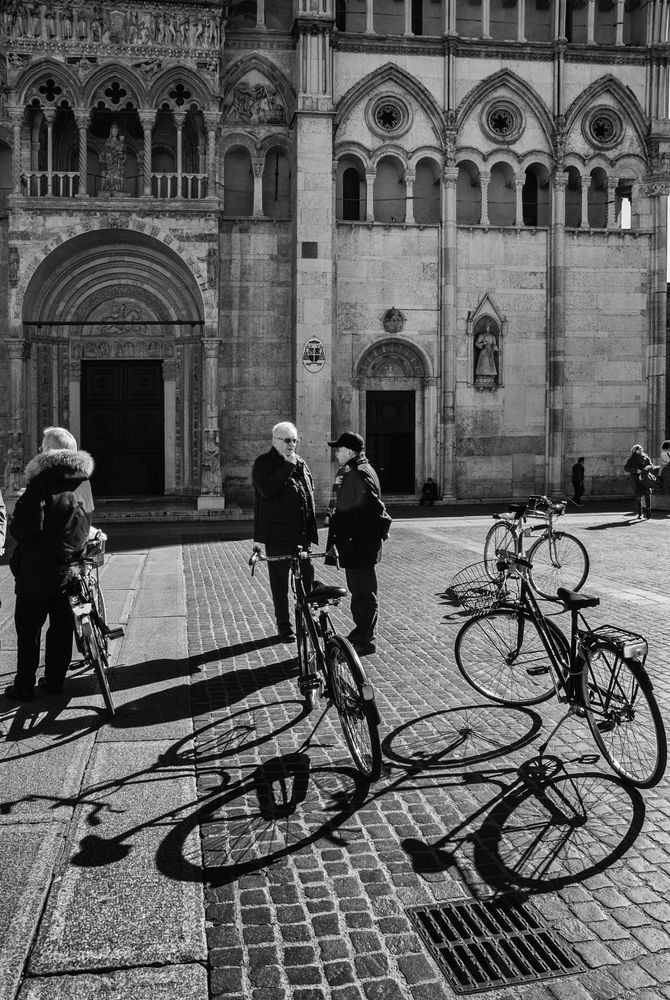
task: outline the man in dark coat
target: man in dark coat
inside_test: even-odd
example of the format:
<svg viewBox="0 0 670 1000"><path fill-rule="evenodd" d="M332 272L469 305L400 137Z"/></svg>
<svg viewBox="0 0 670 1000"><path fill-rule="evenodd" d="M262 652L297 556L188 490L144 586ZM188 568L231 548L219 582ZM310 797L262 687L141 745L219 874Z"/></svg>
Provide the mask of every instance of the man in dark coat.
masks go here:
<svg viewBox="0 0 670 1000"><path fill-rule="evenodd" d="M329 514L329 531L327 547L336 546L340 565L345 569L347 585L351 595L351 612L355 627L348 637L359 655L374 653L378 615L377 580L375 566L381 559L382 543L388 535L391 520L382 501L378 476L365 455L363 438L355 432L345 432L335 441L327 443L335 449L339 468L334 484Z"/></svg>
<svg viewBox="0 0 670 1000"><path fill-rule="evenodd" d="M255 515L254 540L264 544L267 557L289 555L299 546L308 549L312 543L319 542L315 513L313 480L307 464L296 452L298 439L296 427L292 423L280 422L273 428L271 449L257 458L253 467L252 478L255 494ZM268 562L269 576L279 639L289 642L295 639L289 608L288 592L289 586L289 561ZM303 572L306 588L310 590L313 577L311 563L305 562Z"/></svg>
<svg viewBox="0 0 670 1000"><path fill-rule="evenodd" d="M13 685L5 690L6 696L13 700L28 701L33 699L36 674L39 664L41 630L48 616L49 622L45 643L45 673L38 686L50 694L60 694L71 658L74 626L70 603L64 591L67 563L77 556L87 539L94 507L89 479L94 467L93 459L87 452L78 450L75 438L65 428L51 427L45 430L40 453L29 462L25 470L27 485L16 504L8 530L18 543L10 561L10 568L15 578L15 624L17 636L17 671Z"/></svg>

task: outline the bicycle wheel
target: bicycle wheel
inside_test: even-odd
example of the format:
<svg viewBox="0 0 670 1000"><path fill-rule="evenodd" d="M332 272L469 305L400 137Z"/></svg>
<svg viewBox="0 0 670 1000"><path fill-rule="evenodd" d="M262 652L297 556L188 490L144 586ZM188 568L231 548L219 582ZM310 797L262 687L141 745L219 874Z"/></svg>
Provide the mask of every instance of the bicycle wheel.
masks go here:
<svg viewBox="0 0 670 1000"><path fill-rule="evenodd" d="M90 579L91 595L101 621L105 626L107 622L106 611L104 596L102 589L100 586L97 573L92 573Z"/></svg>
<svg viewBox="0 0 670 1000"><path fill-rule="evenodd" d="M542 598L555 599L559 586L574 591L580 590L587 578L589 570L589 557L583 544L574 536L561 532L554 532L552 543L548 535L539 538L528 551L528 558L532 565L529 576L533 588Z"/></svg>
<svg viewBox="0 0 670 1000"><path fill-rule="evenodd" d="M379 716L372 687L350 643L341 636L336 635L329 641L328 652L330 686L345 738L356 767L367 778L376 779L381 773L381 748L378 728Z"/></svg>
<svg viewBox="0 0 670 1000"><path fill-rule="evenodd" d="M318 662L318 656L314 646L312 638L305 620L305 612L296 604L295 612L297 649L299 673L298 684L300 692L304 698L305 707L310 711L314 708L320 693Z"/></svg>
<svg viewBox="0 0 670 1000"><path fill-rule="evenodd" d="M652 686L644 667L635 661L623 659L615 647L607 643L597 643L587 648L587 661L581 675L582 680L581 689L587 721L597 745L611 768L629 784L646 788L655 786L664 774L667 760L667 741L661 714L652 690Z"/></svg>
<svg viewBox="0 0 670 1000"><path fill-rule="evenodd" d="M502 549L514 552L516 548L515 534L506 522L498 521L492 526L487 535L484 546L484 560L487 575L495 582L498 578L499 574L497 569L498 551Z"/></svg>
<svg viewBox="0 0 670 1000"><path fill-rule="evenodd" d="M115 716L115 709L106 672L108 665L106 645L99 627L92 619L88 618L82 621L82 639L86 646L85 658L93 668L99 684L105 705L110 716Z"/></svg>
<svg viewBox="0 0 670 1000"><path fill-rule="evenodd" d="M499 608L474 617L465 623L456 637L454 652L457 665L463 677L474 689L487 698L504 705L530 705L546 701L555 692L551 662L537 627L528 613L514 608ZM568 664L569 650L567 639L554 623L545 620L545 625L555 639L564 663Z"/></svg>

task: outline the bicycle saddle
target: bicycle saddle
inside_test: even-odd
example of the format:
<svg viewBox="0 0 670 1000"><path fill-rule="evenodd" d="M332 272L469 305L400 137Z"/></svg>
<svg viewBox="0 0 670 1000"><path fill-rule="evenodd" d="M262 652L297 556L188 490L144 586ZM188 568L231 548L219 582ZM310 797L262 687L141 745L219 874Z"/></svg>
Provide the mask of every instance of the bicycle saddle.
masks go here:
<svg viewBox="0 0 670 1000"><path fill-rule="evenodd" d="M516 515L517 519L518 518L522 517L527 510L528 504L524 503L524 504L509 504L509 510Z"/></svg>
<svg viewBox="0 0 670 1000"><path fill-rule="evenodd" d="M338 600L346 596L347 590L344 588L336 586L329 586L315 580L313 584L312 589L307 596L307 601L311 604L322 606L332 600Z"/></svg>
<svg viewBox="0 0 670 1000"><path fill-rule="evenodd" d="M557 592L557 596L564 605L567 610L579 610L584 608L598 606L601 600L597 597L585 595L559 586Z"/></svg>

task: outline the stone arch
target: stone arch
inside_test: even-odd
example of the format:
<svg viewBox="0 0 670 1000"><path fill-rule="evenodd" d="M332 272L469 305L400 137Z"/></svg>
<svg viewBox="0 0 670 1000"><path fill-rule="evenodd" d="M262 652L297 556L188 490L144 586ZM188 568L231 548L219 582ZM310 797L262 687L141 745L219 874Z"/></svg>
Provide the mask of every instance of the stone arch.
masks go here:
<svg viewBox="0 0 670 1000"><path fill-rule="evenodd" d="M552 125L552 118L549 110L544 102L532 87L528 86L528 81L521 78L506 68L484 79L465 96L456 111L457 124L460 128L469 116L481 103L494 94L505 88L509 89L521 103L531 108L535 115L547 140L547 144L551 149Z"/></svg>
<svg viewBox="0 0 670 1000"><path fill-rule="evenodd" d="M613 74L607 74L594 82L578 96L567 111L565 121L565 130L567 135L581 115L593 104L607 94L611 96L625 113L636 134L641 149L645 150L645 139L647 128L644 114L633 92L619 81Z"/></svg>
<svg viewBox="0 0 670 1000"><path fill-rule="evenodd" d="M442 143L443 133L443 118L439 107L430 91L412 75L390 62L366 75L343 96L338 104L333 124L335 134L340 125L349 115L355 106L369 94L383 86L392 83L401 88L406 94L414 99L429 120L437 139Z"/></svg>
<svg viewBox="0 0 670 1000"><path fill-rule="evenodd" d="M234 63L227 72L222 75L220 83L220 90L222 94L232 95L236 85L240 83L246 76L255 71L260 75L266 78L278 93L283 104L286 115L286 122L290 121L297 102L295 90L288 79L277 67L273 62L258 53L254 53L247 58L243 58ZM223 119L227 117L230 105L223 108Z"/></svg>
<svg viewBox="0 0 670 1000"><path fill-rule="evenodd" d="M17 98L11 102L25 105L35 96L40 96L36 93L42 81L52 77L63 89L64 93L73 104L77 104L80 92L80 84L74 72L67 66L49 57L33 65L29 66L18 78L12 89Z"/></svg>
<svg viewBox="0 0 670 1000"><path fill-rule="evenodd" d="M148 98L144 82L131 68L117 63L106 63L98 70L92 73L84 85L82 97L85 106L92 106L99 101L103 101L107 106L107 100L104 94L104 87L111 82L118 82L127 88L127 99L124 104L131 103L136 109L149 107Z"/></svg>
<svg viewBox="0 0 670 1000"><path fill-rule="evenodd" d="M158 108L165 102L174 110L189 110L194 104L201 111L215 111L214 99L207 86L200 76L186 67L180 66L176 72L173 66L159 75L150 88L148 98L151 108ZM174 99L170 97L170 91L174 89L180 84L191 92L191 96L188 100L186 107L180 107Z"/></svg>
<svg viewBox="0 0 670 1000"><path fill-rule="evenodd" d="M402 337L392 336L378 341L364 349L354 363L352 411L351 417L370 444L368 421L369 399L383 399L386 393L391 400L399 395L412 396L414 404L413 450L414 468L410 470L412 483L410 492L415 494L428 474L437 479L438 458L436 427L437 403L437 380L433 374L433 364L428 354L418 345ZM374 451L370 455L374 465Z"/></svg>

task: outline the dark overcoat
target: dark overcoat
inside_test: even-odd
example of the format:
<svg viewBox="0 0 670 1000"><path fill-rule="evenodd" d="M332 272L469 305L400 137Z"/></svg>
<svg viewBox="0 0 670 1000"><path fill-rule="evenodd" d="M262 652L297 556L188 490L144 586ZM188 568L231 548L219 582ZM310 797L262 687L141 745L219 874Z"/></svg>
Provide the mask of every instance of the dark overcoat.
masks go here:
<svg viewBox="0 0 670 1000"><path fill-rule="evenodd" d="M314 504L314 490L312 476L306 463L300 457L296 464L288 462L274 447L256 459L253 467L252 478L255 494L254 517L254 539L267 545L284 547L288 551L299 545L318 543L318 535Z"/></svg>
<svg viewBox="0 0 670 1000"><path fill-rule="evenodd" d="M18 596L41 598L56 596L62 589L66 566L79 542L80 535L88 533L94 506L89 479L94 467L93 459L87 452L57 449L41 453L31 460L25 469L26 489L17 501L9 526L9 532L18 542L9 565L15 577L15 591ZM74 506L83 508L87 519L73 517Z"/></svg>
<svg viewBox="0 0 670 1000"><path fill-rule="evenodd" d="M345 467L347 470L337 493L336 506L330 520L327 548L336 545L340 565L347 569L365 568L373 566L382 559L382 542L387 536L391 520L382 501L378 475L366 457L352 459Z"/></svg>

